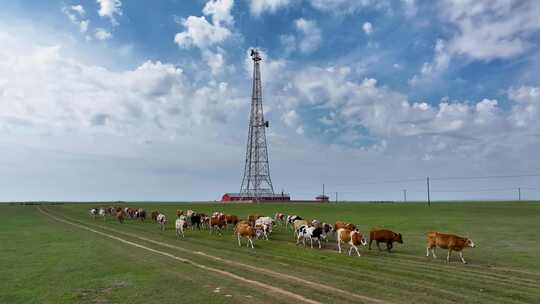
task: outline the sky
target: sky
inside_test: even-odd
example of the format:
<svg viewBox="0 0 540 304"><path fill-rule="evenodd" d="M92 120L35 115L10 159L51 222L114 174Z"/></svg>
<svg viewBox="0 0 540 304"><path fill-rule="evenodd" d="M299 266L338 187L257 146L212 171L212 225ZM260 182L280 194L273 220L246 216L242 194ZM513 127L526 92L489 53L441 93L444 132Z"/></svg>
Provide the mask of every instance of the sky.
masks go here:
<svg viewBox="0 0 540 304"><path fill-rule="evenodd" d="M150 1L108 0L0 0L0 171L0 201L49 200L76 201L111 200L220 200L222 193L239 191L243 171L250 101L252 64L248 51L256 46L262 54L263 101L266 119L271 123L267 133L271 176L276 192L287 191L295 199L313 198L324 189L333 199L337 191L340 200L401 200L406 188L408 201L426 199L426 176L431 178L432 199L516 199L520 187L523 199L540 199L540 0L357 0L172 0Z"/></svg>

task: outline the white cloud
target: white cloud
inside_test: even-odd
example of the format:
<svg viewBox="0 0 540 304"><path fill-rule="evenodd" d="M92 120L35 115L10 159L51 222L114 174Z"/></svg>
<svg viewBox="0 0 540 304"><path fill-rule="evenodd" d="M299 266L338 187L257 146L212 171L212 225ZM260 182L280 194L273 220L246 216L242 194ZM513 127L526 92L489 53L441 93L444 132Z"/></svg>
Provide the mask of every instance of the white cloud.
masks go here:
<svg viewBox="0 0 540 304"><path fill-rule="evenodd" d="M85 11L82 5L73 5L72 7L71 5L71 9L76 12L81 16L84 16L86 12Z"/></svg>
<svg viewBox="0 0 540 304"><path fill-rule="evenodd" d="M373 30L372 24L369 22L365 22L362 27L363 31L368 35L372 34Z"/></svg>
<svg viewBox="0 0 540 304"><path fill-rule="evenodd" d="M89 22L91 21L87 20L82 20L84 21L81 21L79 25L80 27L80 32L82 33L86 33L88 30Z"/></svg>
<svg viewBox="0 0 540 304"><path fill-rule="evenodd" d="M439 76L449 68L451 58L444 40L438 39L436 42L434 49L435 52L433 62L425 62L422 66L420 71L420 75L415 75L409 80L409 84L413 86L417 85L420 83L425 83L430 81Z"/></svg>
<svg viewBox="0 0 540 304"><path fill-rule="evenodd" d="M188 48L191 47L197 47L201 49L204 49L220 43L226 40L231 34L231 30L227 27L234 23L234 19L230 13L234 3L232 0L211 0L204 6L203 13L211 18L211 22L208 21L205 16L198 17L196 16L190 16L186 19L182 20L182 24L186 29L185 31L177 33L174 40L180 47Z"/></svg>
<svg viewBox="0 0 540 304"><path fill-rule="evenodd" d="M314 8L324 11L331 12L338 14L348 14L356 12L364 9L381 10L386 11L390 9L390 2L383 0L353 0L355 1L347 0L307 0Z"/></svg>
<svg viewBox="0 0 540 304"><path fill-rule="evenodd" d="M68 7L63 7L62 9L63 13L67 16L72 23L79 26L79 29L81 33L85 34L88 30L89 23L90 21L86 19L83 19L86 13L82 5L76 5Z"/></svg>
<svg viewBox="0 0 540 304"><path fill-rule="evenodd" d="M112 38L112 34L106 30L102 28L96 28L95 33L95 38L99 40L107 40L111 38Z"/></svg>
<svg viewBox="0 0 540 304"><path fill-rule="evenodd" d="M313 20L308 20L301 18L294 21L294 23L296 28L300 35L298 42L298 48L301 52L306 53L310 53L317 50L322 40L321 33L320 29L318 28L317 23Z"/></svg>
<svg viewBox="0 0 540 304"><path fill-rule="evenodd" d="M231 10L234 4L233 0L211 0L206 3L203 9L204 15L212 17L212 21L214 25L231 25L234 23L234 19L231 14Z"/></svg>
<svg viewBox="0 0 540 304"><path fill-rule="evenodd" d="M522 129L536 130L537 133L540 128L540 87L523 86L516 89L514 87L507 92L510 99L516 102L512 107L512 111L510 119L515 126Z"/></svg>
<svg viewBox="0 0 540 304"><path fill-rule="evenodd" d="M258 16L266 12L268 12L272 13L280 9L288 6L294 2L294 0L248 0L250 4L250 10L253 15Z"/></svg>
<svg viewBox="0 0 540 304"><path fill-rule="evenodd" d="M117 20L116 19L117 16L121 16L123 14L121 6L122 6L122 2L119 0L96 0L100 7L98 11L99 16L109 18L113 26L117 26L119 24Z"/></svg>
<svg viewBox="0 0 540 304"><path fill-rule="evenodd" d="M445 0L439 4L443 20L455 26L457 31L448 42L448 50L451 55L463 55L475 60L489 61L495 59L505 59L514 57L525 52L533 42L529 38L531 33L540 31L540 23L538 19L540 12L540 2L535 0L510 1L506 0Z"/></svg>

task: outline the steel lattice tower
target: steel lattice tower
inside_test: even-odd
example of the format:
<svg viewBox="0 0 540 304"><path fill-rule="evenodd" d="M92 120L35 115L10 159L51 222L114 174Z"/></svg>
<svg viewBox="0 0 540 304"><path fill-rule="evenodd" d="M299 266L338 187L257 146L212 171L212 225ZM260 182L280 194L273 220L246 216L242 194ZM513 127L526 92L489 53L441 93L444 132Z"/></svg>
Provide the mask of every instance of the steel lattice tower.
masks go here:
<svg viewBox="0 0 540 304"><path fill-rule="evenodd" d="M269 123L264 118L262 100L262 91L260 69L260 62L262 59L256 49L251 49L251 57L254 63L251 108L249 128L245 162L245 167L240 192L241 196L247 199L252 198L258 201L262 197L275 194L274 192L270 176L269 164L265 128L269 128Z"/></svg>

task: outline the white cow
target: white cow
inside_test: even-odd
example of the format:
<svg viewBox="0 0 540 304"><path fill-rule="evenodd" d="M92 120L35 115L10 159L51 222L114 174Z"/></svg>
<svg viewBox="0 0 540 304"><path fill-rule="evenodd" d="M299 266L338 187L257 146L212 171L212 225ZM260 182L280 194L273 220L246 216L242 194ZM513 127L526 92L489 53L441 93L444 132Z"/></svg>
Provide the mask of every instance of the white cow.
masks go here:
<svg viewBox="0 0 540 304"><path fill-rule="evenodd" d="M178 238L181 234L183 238L184 236L184 228L187 224L187 221L186 216L182 215L176 220L175 225L176 231L176 235Z"/></svg>
<svg viewBox="0 0 540 304"><path fill-rule="evenodd" d="M105 208L100 208L98 212L99 216L100 216L105 220L106 215L106 211Z"/></svg>
<svg viewBox="0 0 540 304"><path fill-rule="evenodd" d="M157 221L160 225L160 229L163 231L165 230L165 226L167 222L167 219L165 215L160 213L157 217Z"/></svg>
<svg viewBox="0 0 540 304"><path fill-rule="evenodd" d="M95 219L97 214L98 214L98 209L96 208L91 208L89 211L91 216Z"/></svg>

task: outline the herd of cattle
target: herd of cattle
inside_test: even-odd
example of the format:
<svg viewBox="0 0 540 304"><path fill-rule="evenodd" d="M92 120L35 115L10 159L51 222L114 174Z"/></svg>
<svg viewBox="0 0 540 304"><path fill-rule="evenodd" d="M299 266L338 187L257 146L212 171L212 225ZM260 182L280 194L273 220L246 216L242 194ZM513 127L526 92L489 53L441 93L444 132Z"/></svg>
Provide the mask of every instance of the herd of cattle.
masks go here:
<svg viewBox="0 0 540 304"><path fill-rule="evenodd" d="M209 230L210 234L216 233L222 235L223 230L227 230L229 226L234 227L234 233L237 237L238 245L242 246L241 240L246 239L246 246L254 248L253 240L262 238L268 241L275 225L283 227L287 230L293 230L297 246L302 243L305 248L308 240L312 249L314 241L318 243L318 248L322 248L324 243L328 242L330 236L335 236L338 252L342 252L341 244L347 244L349 248L348 255L355 251L357 255L361 256L358 246L368 246L368 243L363 235L354 224L338 220L334 225L316 220L308 221L297 215L286 215L282 213L276 213L274 217L258 215L249 215L246 220L241 220L238 216L225 214L221 212L215 212L211 215L196 212L192 210L183 211L177 209L176 214L175 228L177 237L184 237L186 229L204 229ZM458 252L461 260L465 265L466 261L463 257L463 249L469 247L474 248L475 244L471 239L455 235L436 232L429 232L427 236L426 256L436 258L435 248L448 249L447 259L449 263L452 251ZM147 212L141 208L102 207L90 209L90 213L93 218L101 217L105 220L107 216L114 217L121 223L128 219L145 221L147 217ZM372 229L369 233L369 251L374 240L380 251L380 243L386 244L386 250L390 253L394 242L403 244L402 234L384 229ZM151 220L159 225L160 229L164 231L168 222L166 215L154 210L150 215Z"/></svg>

